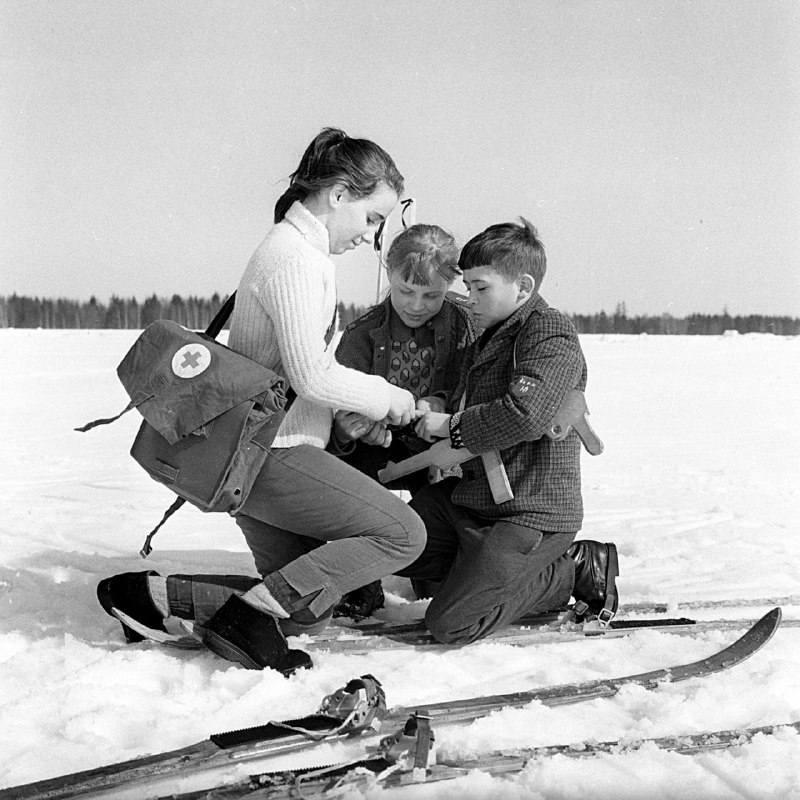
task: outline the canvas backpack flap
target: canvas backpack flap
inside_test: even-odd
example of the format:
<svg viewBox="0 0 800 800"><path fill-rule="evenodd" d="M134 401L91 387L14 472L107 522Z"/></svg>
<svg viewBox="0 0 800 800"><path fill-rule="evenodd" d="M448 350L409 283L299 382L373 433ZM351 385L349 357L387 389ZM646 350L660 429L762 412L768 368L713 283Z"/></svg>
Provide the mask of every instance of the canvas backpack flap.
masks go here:
<svg viewBox="0 0 800 800"><path fill-rule="evenodd" d="M119 365L117 373L131 400L147 422L172 445L196 431L202 435L203 427L231 408L270 389L265 395L277 411L284 402L283 380L271 370L231 350L205 334L193 332L169 320L157 320L147 327Z"/></svg>
<svg viewBox="0 0 800 800"><path fill-rule="evenodd" d="M236 405L204 427L202 434L196 433L185 437L175 444L170 444L147 422L143 420L131 450L132 457L157 481L205 512L214 511L231 512L239 508L246 499L284 416L284 411L271 412L259 403L251 400Z"/></svg>

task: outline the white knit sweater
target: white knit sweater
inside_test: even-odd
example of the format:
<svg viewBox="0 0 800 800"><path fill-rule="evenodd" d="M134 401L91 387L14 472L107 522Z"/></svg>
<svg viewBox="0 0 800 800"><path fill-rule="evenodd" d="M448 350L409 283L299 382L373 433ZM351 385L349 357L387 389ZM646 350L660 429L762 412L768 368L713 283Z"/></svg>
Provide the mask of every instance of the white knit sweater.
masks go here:
<svg viewBox="0 0 800 800"><path fill-rule="evenodd" d="M295 201L283 221L274 226L251 258L238 288L228 341L231 348L264 365L284 377L298 395L279 429L273 446L283 448L303 444L325 447L329 439L334 410L343 409L359 412L374 420L384 419L389 409L391 386L381 377L368 375L338 364L334 357L334 348L326 345L325 336L336 306L335 266L329 257L329 237L326 227L300 203Z"/></svg>

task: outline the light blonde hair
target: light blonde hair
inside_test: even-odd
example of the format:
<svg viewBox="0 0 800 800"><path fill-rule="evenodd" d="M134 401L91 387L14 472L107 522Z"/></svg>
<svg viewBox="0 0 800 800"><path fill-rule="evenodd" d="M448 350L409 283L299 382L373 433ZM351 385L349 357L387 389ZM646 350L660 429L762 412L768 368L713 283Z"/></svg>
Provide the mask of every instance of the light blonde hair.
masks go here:
<svg viewBox="0 0 800 800"><path fill-rule="evenodd" d="M431 285L432 270L438 273L449 285L462 273L458 265L459 249L454 238L450 233L435 225L415 224L400 232L393 240L386 257L386 269L389 274L397 273L402 280L418 285Z"/></svg>

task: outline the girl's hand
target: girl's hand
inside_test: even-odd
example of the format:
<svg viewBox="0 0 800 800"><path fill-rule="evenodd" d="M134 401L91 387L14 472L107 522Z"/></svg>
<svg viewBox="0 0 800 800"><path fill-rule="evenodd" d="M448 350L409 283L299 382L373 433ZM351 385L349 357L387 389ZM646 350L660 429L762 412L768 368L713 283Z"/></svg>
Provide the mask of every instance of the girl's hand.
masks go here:
<svg viewBox="0 0 800 800"><path fill-rule="evenodd" d="M334 422L334 434L337 438L342 443L359 439L369 432L374 425L373 421L363 415L356 412L346 411L339 411L335 413Z"/></svg>
<svg viewBox="0 0 800 800"><path fill-rule="evenodd" d="M410 392L399 387L390 384L390 407L384 422L401 427L407 425L415 416L415 402L414 397Z"/></svg>
<svg viewBox="0 0 800 800"><path fill-rule="evenodd" d="M424 414L414 427L416 434L425 441L432 442L449 437L449 424L452 415L431 411Z"/></svg>
<svg viewBox="0 0 800 800"><path fill-rule="evenodd" d="M416 405L416 409L418 413L434 412L443 413L445 412L445 403L442 398L435 396L426 396L417 401Z"/></svg>

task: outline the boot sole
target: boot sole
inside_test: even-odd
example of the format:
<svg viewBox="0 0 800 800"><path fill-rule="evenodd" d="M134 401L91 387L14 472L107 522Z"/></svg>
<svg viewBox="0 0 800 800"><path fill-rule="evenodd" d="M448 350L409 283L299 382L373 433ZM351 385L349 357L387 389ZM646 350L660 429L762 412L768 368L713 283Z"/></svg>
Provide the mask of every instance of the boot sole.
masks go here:
<svg viewBox="0 0 800 800"><path fill-rule="evenodd" d="M226 660L238 663L249 669L256 670L262 670L266 667L258 663L249 656L242 650L221 637L212 630L206 629L203 639L203 642L212 652Z"/></svg>
<svg viewBox="0 0 800 800"><path fill-rule="evenodd" d="M260 664L253 659L245 652L221 637L213 631L206 629L203 642L210 651L224 659L233 662L238 663L248 669L263 671L268 668L273 669L288 677L298 670L313 667L311 659L305 654L308 659L308 663L300 663L281 669L277 666L265 665ZM291 653L303 651L288 651Z"/></svg>
<svg viewBox="0 0 800 800"><path fill-rule="evenodd" d="M610 610L614 615L618 609L619 599L616 587L616 579L619 574L619 564L618 553L616 545L612 543L607 543L607 561L605 578L606 586L606 603L609 596L613 596L613 603Z"/></svg>

